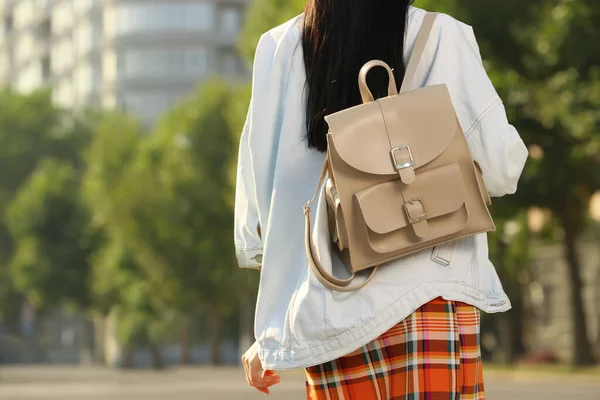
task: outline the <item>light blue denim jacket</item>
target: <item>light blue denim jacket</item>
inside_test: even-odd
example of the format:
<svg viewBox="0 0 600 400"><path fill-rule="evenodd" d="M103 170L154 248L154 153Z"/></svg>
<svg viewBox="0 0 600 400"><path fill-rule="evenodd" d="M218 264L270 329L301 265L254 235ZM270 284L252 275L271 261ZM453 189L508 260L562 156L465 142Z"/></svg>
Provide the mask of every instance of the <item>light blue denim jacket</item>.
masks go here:
<svg viewBox="0 0 600 400"><path fill-rule="evenodd" d="M431 249L395 261L382 267L369 285L354 293L333 292L323 287L312 274L305 255L303 238L304 224L302 206L315 192L325 155L308 148L305 139L305 75L300 41L302 15L262 35L258 45L254 65L252 99L240 144L235 215L235 245L240 266L250 268L262 266L254 332L260 347L260 357L265 369L288 369L316 365L348 354L378 337L425 303L438 296L471 304L487 312L503 312L511 307L493 266L489 261L486 234L460 239L447 251L451 261L447 268L431 260ZM515 192L528 152L517 132L508 122L503 104L486 73L472 28L446 15L439 15L412 87L420 87L444 83L448 86L459 119L474 159L481 167L485 183L491 196L501 196ZM321 262L340 277L346 273L340 260L331 252L322 190L315 216L313 236ZM406 60L410 55L425 11L411 7L406 38Z"/></svg>

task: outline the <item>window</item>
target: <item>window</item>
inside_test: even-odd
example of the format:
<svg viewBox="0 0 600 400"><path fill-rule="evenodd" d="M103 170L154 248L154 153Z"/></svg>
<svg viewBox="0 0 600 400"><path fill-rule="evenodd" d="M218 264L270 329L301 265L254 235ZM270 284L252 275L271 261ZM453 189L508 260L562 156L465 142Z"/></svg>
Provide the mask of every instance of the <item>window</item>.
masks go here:
<svg viewBox="0 0 600 400"><path fill-rule="evenodd" d="M184 76L191 77L202 77L208 74L209 70L209 55L207 49L203 48L184 48L180 49L156 50L135 50L119 53L117 59L117 67L119 71L119 75L124 78L152 78L159 77L163 78Z"/></svg>
<svg viewBox="0 0 600 400"><path fill-rule="evenodd" d="M14 27L18 29L22 29L29 26L33 20L35 7L33 1L29 0L25 0L15 4L14 13Z"/></svg>
<svg viewBox="0 0 600 400"><path fill-rule="evenodd" d="M98 0L78 0L74 2L75 4L75 10L78 14L81 13L85 12L92 8L98 4Z"/></svg>
<svg viewBox="0 0 600 400"><path fill-rule="evenodd" d="M51 21L49 18L45 18L45 19L41 21L38 27L38 34L39 38L47 40L51 37Z"/></svg>
<svg viewBox="0 0 600 400"><path fill-rule="evenodd" d="M53 7L52 18L52 29L54 34L59 34L66 30L71 28L74 21L71 2L61 2Z"/></svg>
<svg viewBox="0 0 600 400"><path fill-rule="evenodd" d="M100 23L93 23L92 28L92 48L96 49L100 49L102 41L103 37L102 26Z"/></svg>
<svg viewBox="0 0 600 400"><path fill-rule="evenodd" d="M234 48L226 48L220 50L219 55L219 62L218 69L220 73L226 76L230 76L230 77L239 75L242 71L241 62L237 53Z"/></svg>
<svg viewBox="0 0 600 400"><path fill-rule="evenodd" d="M64 80L60 81L55 85L55 89L53 95L55 101L60 105L66 108L72 108L74 101L73 91L73 87L71 81L67 79Z"/></svg>
<svg viewBox="0 0 600 400"><path fill-rule="evenodd" d="M4 27L4 31L6 36L10 35L13 30L14 26L14 19L12 14L8 15L4 18L4 24L3 22Z"/></svg>
<svg viewBox="0 0 600 400"><path fill-rule="evenodd" d="M91 82L91 88L92 92L98 92L99 94L102 84L102 69L100 65L92 65Z"/></svg>
<svg viewBox="0 0 600 400"><path fill-rule="evenodd" d="M78 55L82 55L88 53L92 48L92 24L88 21L82 21L76 28L73 33L73 39L76 46Z"/></svg>
<svg viewBox="0 0 600 400"><path fill-rule="evenodd" d="M119 105L122 110L140 117L144 122L149 123L153 122L167 111L179 100L180 96L176 94L164 93L133 93L129 92L123 96L120 96L118 101Z"/></svg>
<svg viewBox="0 0 600 400"><path fill-rule="evenodd" d="M208 31L214 29L214 20L215 8L214 4L208 2L195 4L170 2L169 4L145 4L137 3L116 5L117 19L116 34L124 34L150 32L181 31Z"/></svg>
<svg viewBox="0 0 600 400"><path fill-rule="evenodd" d="M52 59L54 64L55 72L59 74L72 65L74 52L73 51L73 45L71 39L68 37L64 37L61 41L54 46L52 50Z"/></svg>
<svg viewBox="0 0 600 400"><path fill-rule="evenodd" d="M82 55L100 48L102 34L100 25L90 20L82 20L76 27L73 32L73 39L76 44L78 54Z"/></svg>
<svg viewBox="0 0 600 400"><path fill-rule="evenodd" d="M51 76L51 63L50 56L44 56L41 61L42 79L45 81L49 80Z"/></svg>
<svg viewBox="0 0 600 400"><path fill-rule="evenodd" d="M41 71L41 65L38 63L32 63L18 75L15 84L15 89L20 92L24 92L27 93L39 88L43 83Z"/></svg>
<svg viewBox="0 0 600 400"><path fill-rule="evenodd" d="M26 33L20 34L14 44L15 58L17 64L23 64L29 62L34 56L39 49L39 44L37 40L36 41L33 32L28 32Z"/></svg>
<svg viewBox="0 0 600 400"><path fill-rule="evenodd" d="M230 6L228 7L224 7L220 12L220 27L223 32L234 35L238 35L242 22L241 13L241 9L238 7Z"/></svg>
<svg viewBox="0 0 600 400"><path fill-rule="evenodd" d="M92 71L89 63L82 63L78 65L74 75L75 77L75 87L77 94L77 98L88 96L91 91L92 87Z"/></svg>

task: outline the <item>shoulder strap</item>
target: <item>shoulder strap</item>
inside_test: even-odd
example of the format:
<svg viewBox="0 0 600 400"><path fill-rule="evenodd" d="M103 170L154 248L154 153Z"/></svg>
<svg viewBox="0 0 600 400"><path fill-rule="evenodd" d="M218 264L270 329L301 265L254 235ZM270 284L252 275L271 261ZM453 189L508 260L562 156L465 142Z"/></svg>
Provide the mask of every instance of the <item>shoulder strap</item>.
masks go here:
<svg viewBox="0 0 600 400"><path fill-rule="evenodd" d="M439 13L427 13L424 18L413 49L406 71L404 79L400 93L405 93L411 88L411 84L414 80L415 75L425 50L426 45L430 36L436 18Z"/></svg>
<svg viewBox="0 0 600 400"><path fill-rule="evenodd" d="M328 273L322 265L316 256L312 239L312 229L311 216L312 218L311 204L316 200L327 175L329 166L329 157L327 156L324 163L323 168L317 190L313 198L306 203L304 207L305 221L305 248L308 261L311 268L316 278L326 287L332 290L340 292L352 292L361 289L372 281L379 267L374 267L366 280L357 286L350 286L355 277L355 273L346 279L339 279Z"/></svg>

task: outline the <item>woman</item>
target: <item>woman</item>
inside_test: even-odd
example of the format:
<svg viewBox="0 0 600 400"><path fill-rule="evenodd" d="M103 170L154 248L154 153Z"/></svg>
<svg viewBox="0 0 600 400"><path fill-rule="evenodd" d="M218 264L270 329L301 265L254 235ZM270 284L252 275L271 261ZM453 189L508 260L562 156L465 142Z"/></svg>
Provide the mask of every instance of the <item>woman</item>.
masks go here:
<svg viewBox="0 0 600 400"><path fill-rule="evenodd" d="M240 267L262 269L255 324L256 342L243 357L248 383L264 393L280 379L275 370L306 368L308 399L390 399L395 398L484 399L479 339L479 310L502 313L511 307L488 256L486 234L467 237L444 247L443 256L428 250L395 261L381 268L369 285L353 293L334 292L321 285L310 270L304 250L302 207L315 191L325 156L327 127L323 116L361 103L357 82L358 72L364 63L375 58L387 62L394 70L396 81L400 85L426 11L412 7L409 0L309 0L304 14L264 34L258 44L254 66L252 99L240 146L236 200L235 241ZM473 157L480 167L491 197L514 193L528 153L516 130L507 122L505 110L485 71L472 28L446 15L438 15L411 88L446 83ZM331 260L333 256L328 250L326 214L322 191L315 219L318 257ZM369 84L379 97L385 95L387 76L371 73ZM436 256L445 258L445 266L436 262Z"/></svg>

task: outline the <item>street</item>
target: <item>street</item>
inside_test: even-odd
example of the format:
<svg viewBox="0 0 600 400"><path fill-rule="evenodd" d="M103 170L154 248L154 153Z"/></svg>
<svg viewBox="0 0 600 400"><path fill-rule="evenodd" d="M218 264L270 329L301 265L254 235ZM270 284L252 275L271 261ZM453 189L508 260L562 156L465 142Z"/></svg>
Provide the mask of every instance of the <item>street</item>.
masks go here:
<svg viewBox="0 0 600 400"><path fill-rule="evenodd" d="M242 371L235 369L214 369L202 368L174 369L159 373L147 371L122 372L98 368L78 367L25 367L0 369L0 400L164 400L196 400L201 399L214 400L254 399L292 400L305 398L303 374L297 371L282 373L282 383L275 388L270 398L246 386ZM494 372L486 375L486 391L488 400L555 400L573 398L579 400L600 400L600 382L591 377L583 379L567 375L522 375Z"/></svg>

